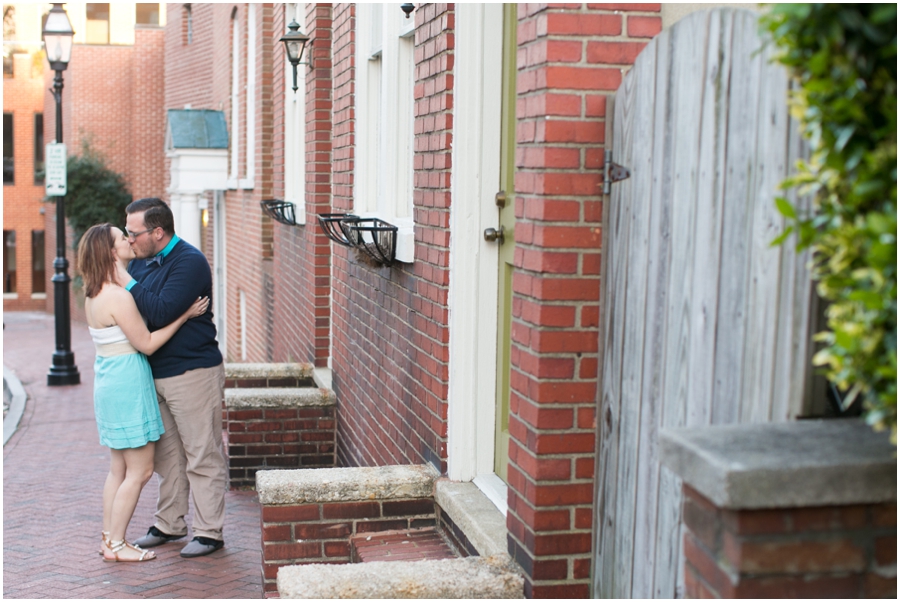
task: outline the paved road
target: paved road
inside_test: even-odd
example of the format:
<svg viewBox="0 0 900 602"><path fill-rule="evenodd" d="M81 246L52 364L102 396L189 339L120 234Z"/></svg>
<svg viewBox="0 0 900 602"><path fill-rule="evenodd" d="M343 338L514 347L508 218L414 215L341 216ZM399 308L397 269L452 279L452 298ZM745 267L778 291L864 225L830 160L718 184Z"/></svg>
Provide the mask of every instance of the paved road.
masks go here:
<svg viewBox="0 0 900 602"><path fill-rule="evenodd" d="M93 415L92 394L94 350L85 324L72 324L72 347L83 384L64 387L47 387L46 378L55 346L54 316L29 312L5 312L3 363L20 378L29 398L19 428L3 449L3 598L213 598L262 599L259 508L255 492L229 492L226 496L225 549L198 559L182 559L178 553L189 538L156 548L158 559L142 564L104 563L98 553L101 525L101 490L108 468L108 449L100 445ZM127 534L129 541L141 536L153 522L157 486L155 476L144 490Z"/></svg>

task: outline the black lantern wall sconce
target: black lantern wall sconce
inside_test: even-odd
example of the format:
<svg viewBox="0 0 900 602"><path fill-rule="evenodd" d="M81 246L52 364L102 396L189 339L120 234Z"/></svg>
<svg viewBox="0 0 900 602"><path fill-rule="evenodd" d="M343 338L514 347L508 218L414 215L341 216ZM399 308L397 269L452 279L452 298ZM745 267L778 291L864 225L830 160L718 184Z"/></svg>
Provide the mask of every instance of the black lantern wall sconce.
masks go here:
<svg viewBox="0 0 900 602"><path fill-rule="evenodd" d="M298 89L297 82L297 69L299 65L307 65L312 69L311 52L310 47L309 58L306 62L302 62L303 55L307 45L311 46L310 38L299 32L299 24L293 19L288 26L289 32L284 35L280 40L285 46L287 57L293 68L293 90L295 93Z"/></svg>
<svg viewBox="0 0 900 602"><path fill-rule="evenodd" d="M407 19L409 19L411 14L415 9L415 5L412 3L401 3L401 9L405 14Z"/></svg>

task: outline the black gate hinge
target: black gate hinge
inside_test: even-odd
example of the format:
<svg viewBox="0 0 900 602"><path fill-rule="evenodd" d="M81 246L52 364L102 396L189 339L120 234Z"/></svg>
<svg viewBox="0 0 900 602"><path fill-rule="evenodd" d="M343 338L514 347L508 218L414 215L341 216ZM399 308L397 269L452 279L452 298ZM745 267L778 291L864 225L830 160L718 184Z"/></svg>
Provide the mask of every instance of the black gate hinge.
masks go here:
<svg viewBox="0 0 900 602"><path fill-rule="evenodd" d="M611 193L611 184L629 178L631 173L627 168L612 162L612 150L605 150L605 159L603 173L603 193L607 195Z"/></svg>

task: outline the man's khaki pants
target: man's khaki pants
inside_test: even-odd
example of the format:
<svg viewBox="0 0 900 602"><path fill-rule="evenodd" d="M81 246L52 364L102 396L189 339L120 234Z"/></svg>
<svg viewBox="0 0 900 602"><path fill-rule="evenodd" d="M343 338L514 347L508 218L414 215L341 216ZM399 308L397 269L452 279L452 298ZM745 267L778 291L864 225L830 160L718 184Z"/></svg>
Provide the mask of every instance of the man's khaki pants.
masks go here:
<svg viewBox="0 0 900 602"><path fill-rule="evenodd" d="M156 445L154 471L158 473L159 489L155 528L171 535L187 535L187 526L184 519L189 510L188 495L192 493L194 506L193 535L222 541L225 510L226 464L222 450L222 402L224 394L224 364L215 367L196 369L174 377L155 379L155 383L165 432Z"/></svg>

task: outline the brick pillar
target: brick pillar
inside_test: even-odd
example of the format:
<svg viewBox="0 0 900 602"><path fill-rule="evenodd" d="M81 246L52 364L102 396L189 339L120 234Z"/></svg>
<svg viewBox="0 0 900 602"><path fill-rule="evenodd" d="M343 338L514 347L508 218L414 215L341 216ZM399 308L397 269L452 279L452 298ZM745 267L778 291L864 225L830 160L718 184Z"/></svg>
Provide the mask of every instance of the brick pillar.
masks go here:
<svg viewBox="0 0 900 602"><path fill-rule="evenodd" d="M579 5L521 4L518 8L518 80L516 173L516 245L513 306L508 529L510 552L526 571L525 592L528 597L588 597L589 590L595 439L595 404L597 387L601 221L601 177L607 97L616 91L624 73L651 36L661 31L660 4L599 4Z"/></svg>
<svg viewBox="0 0 900 602"><path fill-rule="evenodd" d="M331 212L332 128L332 9L330 4L311 4L307 17L307 30L315 44L312 51L315 69L307 82L307 197L306 201L307 219L310 252L307 259L308 282L312 282L313 329L313 361L318 368L326 366L330 351L329 345L331 284L330 275L331 243L316 222L315 214Z"/></svg>
<svg viewBox="0 0 900 602"><path fill-rule="evenodd" d="M691 598L896 598L896 504L864 504L764 510L724 510L685 484L683 505L685 568L685 596Z"/></svg>
<svg viewBox="0 0 900 602"><path fill-rule="evenodd" d="M332 112L332 6L328 4L305 4L304 30L310 38L303 58L311 60L313 68L300 64L297 71L305 74L305 88L292 93L291 68L286 62L284 47L280 42L275 50L276 115L279 120L276 131L277 149L275 164L276 197L284 198L284 169L295 171L305 170L305 226L275 226L274 272L278 280L274 307L278 327L275 332L275 358L280 361L308 360L318 367L326 367L330 350L330 288L331 245L315 219L318 214L331 212L332 152L333 127ZM291 165L284 166L284 129L285 91L305 107L304 154ZM275 32L285 32L291 17L285 18L283 6L276 10Z"/></svg>
<svg viewBox="0 0 900 602"><path fill-rule="evenodd" d="M355 69L355 3L340 3L334 5L332 11L333 26L332 51L333 76L332 81L332 118L333 122L332 147L332 179L333 185L332 212L352 212L353 198L354 142L354 118L355 104L354 91ZM328 318L332 321L333 336L331 354L335 361L339 361L340 348L347 347L346 323L348 318L347 312L336 302ZM349 248L333 245L331 251L331 261L333 265L346 265L349 255ZM336 296L339 291L346 292L348 285L337 278L332 283Z"/></svg>

